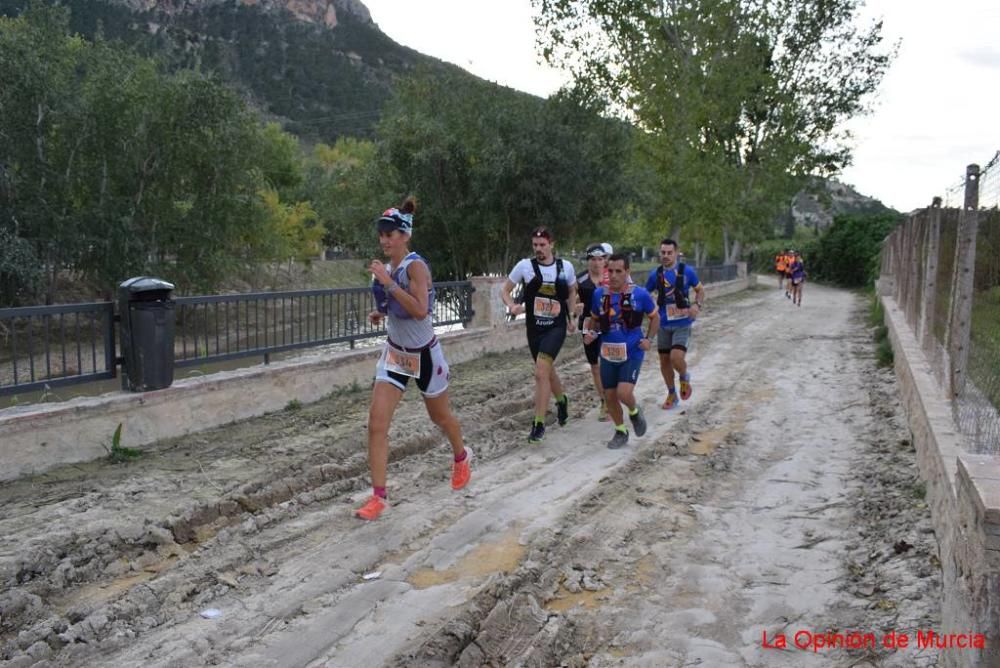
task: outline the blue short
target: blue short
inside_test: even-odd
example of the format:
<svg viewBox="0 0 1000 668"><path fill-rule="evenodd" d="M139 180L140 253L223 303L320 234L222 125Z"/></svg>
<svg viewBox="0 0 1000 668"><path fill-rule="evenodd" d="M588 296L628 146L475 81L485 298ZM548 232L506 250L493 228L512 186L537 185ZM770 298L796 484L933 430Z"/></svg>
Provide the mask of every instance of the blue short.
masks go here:
<svg viewBox="0 0 1000 668"><path fill-rule="evenodd" d="M634 385L637 383L639 373L642 363L642 359L631 359L620 363L610 362L602 358L600 360L600 370L601 382L604 389L615 389L619 383L626 383Z"/></svg>

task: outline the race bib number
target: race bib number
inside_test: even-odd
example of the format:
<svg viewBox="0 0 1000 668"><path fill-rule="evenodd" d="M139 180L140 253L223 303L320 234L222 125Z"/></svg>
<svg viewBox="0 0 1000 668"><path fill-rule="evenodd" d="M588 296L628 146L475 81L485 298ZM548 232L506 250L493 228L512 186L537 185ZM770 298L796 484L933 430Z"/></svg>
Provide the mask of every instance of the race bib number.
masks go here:
<svg viewBox="0 0 1000 668"><path fill-rule="evenodd" d="M390 346L387 349L386 361L385 366L388 371L415 378L419 378L420 374L420 352L410 353L396 349Z"/></svg>
<svg viewBox="0 0 1000 668"><path fill-rule="evenodd" d="M610 362L619 363L627 361L627 344L623 342L621 343L602 343L601 348L601 357Z"/></svg>
<svg viewBox="0 0 1000 668"><path fill-rule="evenodd" d="M541 297L535 297L533 310L536 317L547 318L555 318L559 316L561 312L561 306L559 301Z"/></svg>
<svg viewBox="0 0 1000 668"><path fill-rule="evenodd" d="M673 305L667 305L666 309L667 313L667 320L680 320L688 317L688 309L681 309Z"/></svg>

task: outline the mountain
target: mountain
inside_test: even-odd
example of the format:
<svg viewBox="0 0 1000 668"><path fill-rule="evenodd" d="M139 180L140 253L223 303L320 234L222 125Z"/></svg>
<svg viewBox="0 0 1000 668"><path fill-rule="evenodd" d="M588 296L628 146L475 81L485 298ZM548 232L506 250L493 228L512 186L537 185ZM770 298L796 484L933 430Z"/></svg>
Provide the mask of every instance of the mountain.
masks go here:
<svg viewBox="0 0 1000 668"><path fill-rule="evenodd" d="M818 231L828 227L836 214L873 214L894 211L877 199L860 194L851 186L832 179L817 179L795 196L788 210L777 222L778 226L783 227L788 235L791 235L790 225L810 227Z"/></svg>
<svg viewBox="0 0 1000 668"><path fill-rule="evenodd" d="M160 60L168 70L188 68L211 73L242 91L249 101L267 118L280 121L287 130L307 140L333 141L340 136L370 136L384 104L390 99L393 80L419 67L473 77L462 69L395 43L378 28L365 5L358 0L61 0L72 12L71 28L89 40L98 35L110 40L119 40L143 54ZM16 15L25 8L30 0L0 0L0 14Z"/></svg>

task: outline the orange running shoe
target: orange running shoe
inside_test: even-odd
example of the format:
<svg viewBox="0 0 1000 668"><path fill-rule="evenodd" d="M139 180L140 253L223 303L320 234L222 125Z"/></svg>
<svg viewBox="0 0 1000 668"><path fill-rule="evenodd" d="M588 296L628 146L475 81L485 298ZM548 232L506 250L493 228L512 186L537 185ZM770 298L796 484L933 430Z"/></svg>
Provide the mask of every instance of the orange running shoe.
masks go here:
<svg viewBox="0 0 1000 668"><path fill-rule="evenodd" d="M453 462L452 480L451 485L453 490L459 490L465 487L471 479L471 466L474 454L471 448L465 446L466 458L460 462Z"/></svg>
<svg viewBox="0 0 1000 668"><path fill-rule="evenodd" d="M373 494L364 505L355 512L356 516L362 519L370 521L377 519L388 506L387 500Z"/></svg>
<svg viewBox="0 0 1000 668"><path fill-rule="evenodd" d="M689 377L685 378L682 377L679 382L680 390L680 399L686 401L690 399L692 393L692 389Z"/></svg>
<svg viewBox="0 0 1000 668"><path fill-rule="evenodd" d="M669 392L665 401L662 403L661 408L669 410L675 407L679 404L679 400L677 394L673 392Z"/></svg>

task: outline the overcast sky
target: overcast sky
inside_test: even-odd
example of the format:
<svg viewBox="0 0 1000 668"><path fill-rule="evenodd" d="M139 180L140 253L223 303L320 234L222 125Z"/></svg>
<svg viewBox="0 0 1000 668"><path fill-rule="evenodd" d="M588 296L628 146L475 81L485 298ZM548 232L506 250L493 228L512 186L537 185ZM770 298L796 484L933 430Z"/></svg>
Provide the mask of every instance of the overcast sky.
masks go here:
<svg viewBox="0 0 1000 668"><path fill-rule="evenodd" d="M945 195L945 190L959 182L969 162L984 165L1000 147L1000 0L868 0L865 17L882 16L887 38L901 41L899 55L884 80L871 115L851 122L850 128L855 135L854 164L846 169L841 179L860 191L902 211L928 205L933 195ZM542 96L550 95L565 81L564 75L537 62L531 0L363 0L381 29L399 43L460 66L485 79Z"/></svg>

